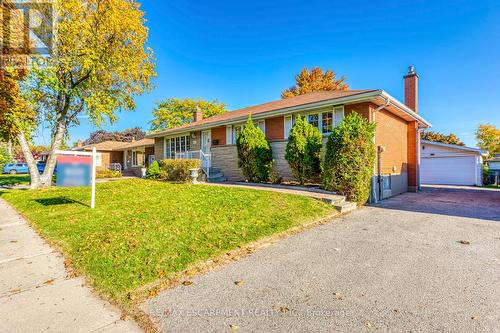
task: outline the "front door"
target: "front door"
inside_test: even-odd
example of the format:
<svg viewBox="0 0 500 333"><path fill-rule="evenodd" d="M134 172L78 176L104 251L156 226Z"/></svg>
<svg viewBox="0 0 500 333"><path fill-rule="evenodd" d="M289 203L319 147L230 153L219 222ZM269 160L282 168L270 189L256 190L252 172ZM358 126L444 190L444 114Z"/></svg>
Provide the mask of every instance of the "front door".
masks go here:
<svg viewBox="0 0 500 333"><path fill-rule="evenodd" d="M208 131L203 131L201 135L201 150L202 150L204 154L210 154L211 142L211 132L210 130Z"/></svg>

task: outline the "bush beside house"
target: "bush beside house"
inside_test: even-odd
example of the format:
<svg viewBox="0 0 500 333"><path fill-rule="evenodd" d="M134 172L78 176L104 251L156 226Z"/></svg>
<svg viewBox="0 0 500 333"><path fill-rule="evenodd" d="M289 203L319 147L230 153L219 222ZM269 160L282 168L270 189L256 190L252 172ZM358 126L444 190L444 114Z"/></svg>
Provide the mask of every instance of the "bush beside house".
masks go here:
<svg viewBox="0 0 500 333"><path fill-rule="evenodd" d="M156 160L152 162L148 168L146 174L146 178L151 179L157 179L160 177L161 171L159 163Z"/></svg>
<svg viewBox="0 0 500 333"><path fill-rule="evenodd" d="M304 184L307 181L318 179L321 171L321 159L322 135L319 129L310 124L303 117L298 117L295 124L292 128L290 132L286 149L285 159L288 161L294 177L300 184Z"/></svg>
<svg viewBox="0 0 500 333"><path fill-rule="evenodd" d="M272 168L273 159L272 158L272 150L261 129L254 125L250 116L241 133L237 138L238 166L241 170L243 175L247 181L254 182L265 182L269 180L269 174Z"/></svg>
<svg viewBox="0 0 500 333"><path fill-rule="evenodd" d="M369 197L371 178L373 174L373 166L375 162L375 146L373 140L375 129L375 124L371 123L356 112L353 112L347 116L339 126L335 128L329 137L326 146L325 158L322 167L322 183L324 188L346 196L348 200L355 202L361 205L366 203Z"/></svg>
<svg viewBox="0 0 500 333"><path fill-rule="evenodd" d="M161 170L159 174L159 179L166 181L186 182L190 180L190 169L199 169L201 165L199 160L189 159L179 159L171 160L173 159L168 159L161 162Z"/></svg>

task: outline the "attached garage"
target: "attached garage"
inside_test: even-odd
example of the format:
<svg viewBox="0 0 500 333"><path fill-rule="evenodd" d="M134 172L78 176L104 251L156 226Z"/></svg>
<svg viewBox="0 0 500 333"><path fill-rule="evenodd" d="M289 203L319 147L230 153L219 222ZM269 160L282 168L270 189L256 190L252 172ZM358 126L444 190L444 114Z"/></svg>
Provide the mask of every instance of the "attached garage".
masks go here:
<svg viewBox="0 0 500 333"><path fill-rule="evenodd" d="M420 174L421 183L425 185L459 185L482 186L482 172L483 156L486 152L480 149L446 144L427 141L422 140L420 150L421 157Z"/></svg>

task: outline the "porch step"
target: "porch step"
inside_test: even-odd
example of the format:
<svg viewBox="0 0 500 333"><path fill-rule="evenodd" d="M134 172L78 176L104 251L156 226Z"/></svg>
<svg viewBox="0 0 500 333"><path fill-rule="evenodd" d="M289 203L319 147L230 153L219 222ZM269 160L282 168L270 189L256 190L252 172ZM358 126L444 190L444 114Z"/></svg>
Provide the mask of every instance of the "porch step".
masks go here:
<svg viewBox="0 0 500 333"><path fill-rule="evenodd" d="M211 170L210 173L210 177L208 178L221 178L225 176L221 173L223 172L217 171L219 172L215 172Z"/></svg>
<svg viewBox="0 0 500 333"><path fill-rule="evenodd" d="M211 183L222 183L227 182L227 178L223 177L224 176L218 177L214 177L210 176L212 177L208 178L208 182Z"/></svg>
<svg viewBox="0 0 500 333"><path fill-rule="evenodd" d="M333 204L334 208L342 214L344 214L352 211L356 209L357 207L357 203L345 201L341 203Z"/></svg>

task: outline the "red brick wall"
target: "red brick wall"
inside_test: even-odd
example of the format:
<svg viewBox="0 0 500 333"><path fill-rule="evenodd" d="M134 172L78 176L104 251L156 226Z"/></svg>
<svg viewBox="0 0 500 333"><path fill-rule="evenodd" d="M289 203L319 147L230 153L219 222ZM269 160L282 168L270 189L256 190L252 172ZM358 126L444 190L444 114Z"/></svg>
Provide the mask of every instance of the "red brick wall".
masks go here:
<svg viewBox="0 0 500 333"><path fill-rule="evenodd" d="M416 121L408 122L407 129L408 151L407 155L408 163L408 185L411 190L416 190L418 185L418 141L417 139L418 125Z"/></svg>
<svg viewBox="0 0 500 333"><path fill-rule="evenodd" d="M370 111L372 108L374 104L367 102L364 103L352 104L344 106L345 116L349 115L352 112L356 112L360 113L363 117L369 120L370 120Z"/></svg>
<svg viewBox="0 0 500 333"><path fill-rule="evenodd" d="M418 112L418 76L416 75L409 75L404 77L404 95L405 105L407 106L411 109L416 112Z"/></svg>
<svg viewBox="0 0 500 333"><path fill-rule="evenodd" d="M283 140L284 138L284 118L285 117L282 116L278 117L265 119L265 126L266 136L267 140L272 141Z"/></svg>
<svg viewBox="0 0 500 333"><path fill-rule="evenodd" d="M213 143L215 139L219 141L218 145L226 145L226 126L218 126L220 127L212 128L211 131L211 137Z"/></svg>
<svg viewBox="0 0 500 333"><path fill-rule="evenodd" d="M407 172L408 157L407 136L407 122L403 119L400 118L385 110L381 110L375 114L376 131L375 142L377 147L380 145L385 147L386 149L381 156L381 174L399 174Z"/></svg>

